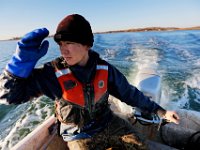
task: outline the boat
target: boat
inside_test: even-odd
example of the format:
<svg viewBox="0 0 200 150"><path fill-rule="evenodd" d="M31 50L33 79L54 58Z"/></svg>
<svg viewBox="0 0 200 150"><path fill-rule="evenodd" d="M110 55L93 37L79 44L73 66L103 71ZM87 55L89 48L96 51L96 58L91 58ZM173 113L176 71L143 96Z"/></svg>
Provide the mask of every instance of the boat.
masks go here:
<svg viewBox="0 0 200 150"><path fill-rule="evenodd" d="M109 101L111 105L111 108L115 114L131 122L136 130L146 137L148 146L150 150L175 150L179 149L200 150L200 112L193 111L189 110L179 109L176 110L180 117L180 123L177 125L173 123L168 122L164 119L160 118L155 114L146 114L137 108L130 107L124 103L113 97L109 97ZM58 134L58 125L54 116L51 116L23 139L14 146L11 150L68 150L67 145ZM136 85L139 90L143 91L144 94L150 97L150 99L156 101L158 104L160 99L161 93L161 78L154 68L144 68L139 71L136 77L137 81Z"/></svg>

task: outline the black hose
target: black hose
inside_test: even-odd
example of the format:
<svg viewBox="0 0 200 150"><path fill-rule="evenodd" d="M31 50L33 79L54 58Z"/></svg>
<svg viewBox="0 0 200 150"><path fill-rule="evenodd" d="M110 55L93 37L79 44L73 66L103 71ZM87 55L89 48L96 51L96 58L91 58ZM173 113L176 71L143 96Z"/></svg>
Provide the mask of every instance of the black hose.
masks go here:
<svg viewBox="0 0 200 150"><path fill-rule="evenodd" d="M194 133L189 137L187 142L184 148L184 150L199 150L200 148L200 131L198 131Z"/></svg>
<svg viewBox="0 0 200 150"><path fill-rule="evenodd" d="M168 141L167 143L163 136L163 129L161 125L160 130L160 137L162 141L165 145L169 145Z"/></svg>

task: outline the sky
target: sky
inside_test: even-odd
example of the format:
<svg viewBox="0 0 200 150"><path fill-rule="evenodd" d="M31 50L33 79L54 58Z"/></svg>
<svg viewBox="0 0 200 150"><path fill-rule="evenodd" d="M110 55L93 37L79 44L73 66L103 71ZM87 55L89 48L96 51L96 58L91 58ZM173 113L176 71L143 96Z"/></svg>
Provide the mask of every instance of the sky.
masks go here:
<svg viewBox="0 0 200 150"><path fill-rule="evenodd" d="M55 33L58 23L66 16L70 14L79 14L83 16L90 22L93 32L98 32L114 30L119 30L135 28L152 27L185 27L200 26L200 0L0 0L0 40L7 39L15 37L20 37L28 32L38 28L45 27L49 30L51 35Z"/></svg>

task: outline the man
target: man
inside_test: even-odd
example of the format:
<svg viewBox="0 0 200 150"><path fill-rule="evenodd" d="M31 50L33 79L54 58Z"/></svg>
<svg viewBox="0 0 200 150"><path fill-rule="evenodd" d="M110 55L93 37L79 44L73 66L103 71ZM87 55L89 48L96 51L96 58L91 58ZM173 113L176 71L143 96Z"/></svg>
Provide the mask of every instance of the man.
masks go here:
<svg viewBox="0 0 200 150"><path fill-rule="evenodd" d="M41 68L34 68L38 60L47 53L48 45L48 41L43 41L49 34L47 28L37 29L25 35L18 43L16 51L11 60L7 65L1 76L1 96L2 102L5 98L8 104L12 103L17 104L23 103L35 97L45 95L54 100L56 104L56 116L61 123L60 128L60 133L68 145L69 149L83 150L98 149L105 149L109 147L117 147L120 149L146 149L145 143L136 135L133 126L126 121L113 114L109 107L108 100L109 94L114 96L131 106L138 107L144 111L157 113L159 116L164 117L171 122L178 123L180 117L173 111L167 111L154 102L145 97L138 89L128 83L125 77L113 66L104 60L102 60L96 52L91 50L93 43L93 34L89 22L83 17L77 14L73 14L64 18L58 25L54 39L60 47L61 54L62 56L52 61L47 63Z"/></svg>

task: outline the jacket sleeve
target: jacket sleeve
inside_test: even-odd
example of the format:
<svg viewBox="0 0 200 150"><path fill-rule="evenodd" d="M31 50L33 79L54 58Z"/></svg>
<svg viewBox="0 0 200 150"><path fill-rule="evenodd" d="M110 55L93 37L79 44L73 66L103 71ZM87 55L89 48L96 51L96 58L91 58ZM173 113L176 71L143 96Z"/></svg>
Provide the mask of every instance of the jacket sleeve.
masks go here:
<svg viewBox="0 0 200 150"><path fill-rule="evenodd" d="M0 76L0 103L9 104L18 104L26 102L36 97L38 97L42 95L45 95L52 99L60 98L62 94L60 86L54 72L54 70L50 63L46 63L43 67L39 68L33 70L31 74L28 78L20 78L13 75L7 71L5 69L3 72Z"/></svg>
<svg viewBox="0 0 200 150"><path fill-rule="evenodd" d="M141 92L135 87L133 85L129 84L125 76L118 70L113 66L109 64L108 65L109 76L108 81L108 90L109 94L110 94L124 102L129 105L134 106L132 107L137 107L144 111L156 113L161 116L162 116L165 114L165 110L163 108L153 101L152 101Z"/></svg>

